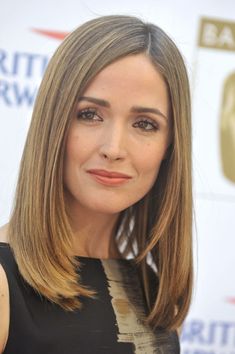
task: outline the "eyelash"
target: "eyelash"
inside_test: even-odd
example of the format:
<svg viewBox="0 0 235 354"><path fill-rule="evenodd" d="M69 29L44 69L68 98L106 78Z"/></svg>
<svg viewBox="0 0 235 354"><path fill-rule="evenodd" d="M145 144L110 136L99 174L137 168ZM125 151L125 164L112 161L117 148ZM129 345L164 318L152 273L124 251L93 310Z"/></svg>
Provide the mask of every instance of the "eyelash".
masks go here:
<svg viewBox="0 0 235 354"><path fill-rule="evenodd" d="M80 121L81 120L91 123L94 123L98 121L102 121L103 120L101 116L98 114L96 109L87 108L82 110L77 113L77 117ZM138 118L138 119L133 125L133 127L138 128L145 132L151 132L159 130L159 124L151 119L143 118ZM146 129L146 125L150 125L151 127L150 129ZM95 115L98 118L94 119ZM142 123L141 124L141 125L138 124Z"/></svg>
<svg viewBox="0 0 235 354"><path fill-rule="evenodd" d="M101 117L98 115L96 110L95 109L87 108L82 110L77 113L77 118L85 121L89 121L91 122L98 121L102 121L102 117ZM94 116L98 117L98 119L94 120ZM90 116L92 113L92 117Z"/></svg>
<svg viewBox="0 0 235 354"><path fill-rule="evenodd" d="M144 118L144 119L139 120L133 124L134 127L138 127L142 130L148 132L156 131L159 130L159 126L157 122ZM150 129L146 129L146 125L150 125L151 127ZM142 127L141 126L137 126L137 124L138 124L141 123ZM144 125L145 127L142 126Z"/></svg>

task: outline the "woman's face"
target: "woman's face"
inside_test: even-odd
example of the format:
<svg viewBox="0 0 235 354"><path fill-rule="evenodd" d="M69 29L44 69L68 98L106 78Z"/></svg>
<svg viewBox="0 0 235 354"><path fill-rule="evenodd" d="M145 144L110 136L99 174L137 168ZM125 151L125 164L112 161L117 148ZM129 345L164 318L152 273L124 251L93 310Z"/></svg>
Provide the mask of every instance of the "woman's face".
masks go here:
<svg viewBox="0 0 235 354"><path fill-rule="evenodd" d="M123 57L105 68L96 76L80 98L77 104L77 109L70 126L67 140L64 165L64 181L67 199L71 207L85 211L95 211L100 213L113 214L124 210L138 201L151 189L157 177L160 166L170 141L170 129L169 104L166 84L147 56L142 54Z"/></svg>

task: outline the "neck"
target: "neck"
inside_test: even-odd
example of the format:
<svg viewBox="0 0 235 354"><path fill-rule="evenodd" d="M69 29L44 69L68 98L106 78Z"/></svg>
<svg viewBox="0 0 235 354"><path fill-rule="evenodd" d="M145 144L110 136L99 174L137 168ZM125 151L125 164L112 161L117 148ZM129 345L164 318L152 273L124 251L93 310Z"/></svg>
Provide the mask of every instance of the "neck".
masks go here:
<svg viewBox="0 0 235 354"><path fill-rule="evenodd" d="M74 251L76 255L89 257L106 259L107 258L119 258L122 256L119 252L115 241L115 237L114 233L116 224L119 214L104 214L89 210L89 211L83 209L83 208L78 207L69 211L70 219L73 232Z"/></svg>

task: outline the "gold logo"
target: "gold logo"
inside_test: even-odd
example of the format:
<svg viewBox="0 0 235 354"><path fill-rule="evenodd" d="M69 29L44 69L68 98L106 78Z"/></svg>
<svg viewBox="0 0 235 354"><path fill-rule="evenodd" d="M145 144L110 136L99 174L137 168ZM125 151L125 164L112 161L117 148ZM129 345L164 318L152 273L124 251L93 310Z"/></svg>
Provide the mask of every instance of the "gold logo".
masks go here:
<svg viewBox="0 0 235 354"><path fill-rule="evenodd" d="M221 110L220 129L221 155L223 172L226 177L233 182L235 182L235 72L228 76L224 84L223 91L223 97Z"/></svg>
<svg viewBox="0 0 235 354"><path fill-rule="evenodd" d="M198 46L201 47L215 49L231 51L235 51L235 22L225 21L207 18L202 18L200 24L198 43Z"/></svg>

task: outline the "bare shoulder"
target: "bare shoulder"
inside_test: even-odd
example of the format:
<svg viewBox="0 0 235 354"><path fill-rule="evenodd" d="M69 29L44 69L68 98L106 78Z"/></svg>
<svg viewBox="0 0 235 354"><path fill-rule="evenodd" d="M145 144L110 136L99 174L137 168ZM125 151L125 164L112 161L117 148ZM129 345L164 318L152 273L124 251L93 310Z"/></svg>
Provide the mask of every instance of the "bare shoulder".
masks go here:
<svg viewBox="0 0 235 354"><path fill-rule="evenodd" d="M0 321L0 353L3 353L3 351L5 347L7 341L9 328L10 311L9 302L9 291L7 279L6 274L3 268L0 263L0 314L1 312Z"/></svg>
<svg viewBox="0 0 235 354"><path fill-rule="evenodd" d="M6 224L0 227L0 242L4 242L7 243L8 241L8 224Z"/></svg>
<svg viewBox="0 0 235 354"><path fill-rule="evenodd" d="M0 320L0 353L3 353L7 340L8 336L9 326L10 315L9 294L9 290L7 278L6 274L1 264L0 265L0 315L1 313ZM6 224L1 227L0 228L0 242L8 243L8 224Z"/></svg>

